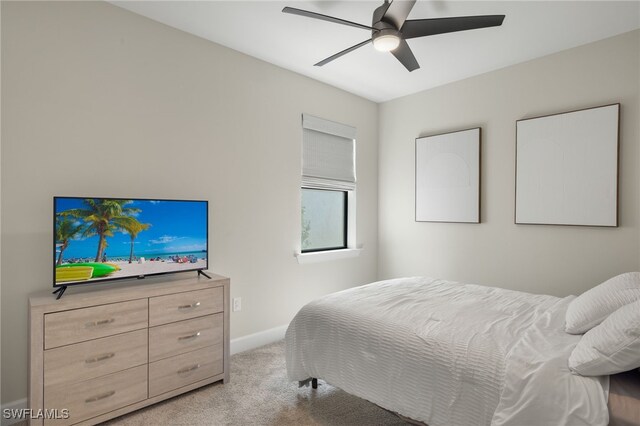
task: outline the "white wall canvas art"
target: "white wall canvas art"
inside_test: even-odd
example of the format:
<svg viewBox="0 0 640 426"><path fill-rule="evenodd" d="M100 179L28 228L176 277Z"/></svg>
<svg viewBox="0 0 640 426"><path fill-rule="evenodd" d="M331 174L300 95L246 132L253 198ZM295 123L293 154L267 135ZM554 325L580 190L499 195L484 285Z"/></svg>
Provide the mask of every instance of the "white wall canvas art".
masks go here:
<svg viewBox="0 0 640 426"><path fill-rule="evenodd" d="M619 104L615 104L565 113L516 121L516 197L515 224L542 224L596 226L617 226L618 144Z"/></svg>
<svg viewBox="0 0 640 426"><path fill-rule="evenodd" d="M416 221L435 222L449 222L480 223L480 127L443 134L416 138L416 184L415 209Z"/></svg>

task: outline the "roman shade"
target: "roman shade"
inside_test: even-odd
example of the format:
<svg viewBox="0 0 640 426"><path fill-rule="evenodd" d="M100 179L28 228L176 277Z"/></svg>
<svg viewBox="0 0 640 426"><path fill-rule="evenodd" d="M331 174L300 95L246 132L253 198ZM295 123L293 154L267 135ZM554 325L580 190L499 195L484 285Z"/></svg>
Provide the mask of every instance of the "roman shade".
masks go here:
<svg viewBox="0 0 640 426"><path fill-rule="evenodd" d="M355 146L356 128L316 117L303 113L302 181L302 186L324 189L345 190L350 191L356 189L355 162Z"/></svg>

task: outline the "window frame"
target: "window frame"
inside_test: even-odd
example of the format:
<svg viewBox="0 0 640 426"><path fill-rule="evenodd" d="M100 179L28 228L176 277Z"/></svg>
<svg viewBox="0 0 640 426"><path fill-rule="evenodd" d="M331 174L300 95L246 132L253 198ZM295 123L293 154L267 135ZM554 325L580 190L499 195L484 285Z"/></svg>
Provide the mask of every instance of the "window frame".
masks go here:
<svg viewBox="0 0 640 426"><path fill-rule="evenodd" d="M343 203L344 207L343 212L343 245L341 246L328 247L324 248L302 249L302 235L301 238L301 248L300 253L303 254L317 253L340 250L344 250L349 248L349 193L353 191L341 189L317 188L317 187L301 185L301 191L306 189L313 190L326 191L342 193L343 197ZM301 204L301 215L302 213L302 202Z"/></svg>
<svg viewBox="0 0 640 426"><path fill-rule="evenodd" d="M319 189L329 190L346 193L346 199L344 215L344 230L346 237L343 241L344 247L328 247L320 249L308 249L302 250L302 221L300 220L298 240L294 254L299 264L303 264L330 261L358 257L363 248L363 244L357 244L356 230L357 226L356 146L357 132L355 127L304 113L302 113L302 166L301 181L298 188ZM338 139L345 139L350 145L351 149L347 151L338 144ZM297 210L301 213L301 203ZM345 162L348 157L351 164Z"/></svg>

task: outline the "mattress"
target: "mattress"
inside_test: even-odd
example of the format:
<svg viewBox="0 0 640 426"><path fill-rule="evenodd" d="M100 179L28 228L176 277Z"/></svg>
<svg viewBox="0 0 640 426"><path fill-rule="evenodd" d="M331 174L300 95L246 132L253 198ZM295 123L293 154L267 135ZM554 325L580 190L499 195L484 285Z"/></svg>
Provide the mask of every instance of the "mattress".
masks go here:
<svg viewBox="0 0 640 426"><path fill-rule="evenodd" d="M572 297L562 298L420 277L412 277L378 282L328 295L304 306L291 322L286 334L286 356L288 377L296 382L316 377L389 410L431 426L480 425L578 425L605 426L608 422L607 401L608 377L591 378L571 375L565 362L580 337L564 333L564 313Z"/></svg>

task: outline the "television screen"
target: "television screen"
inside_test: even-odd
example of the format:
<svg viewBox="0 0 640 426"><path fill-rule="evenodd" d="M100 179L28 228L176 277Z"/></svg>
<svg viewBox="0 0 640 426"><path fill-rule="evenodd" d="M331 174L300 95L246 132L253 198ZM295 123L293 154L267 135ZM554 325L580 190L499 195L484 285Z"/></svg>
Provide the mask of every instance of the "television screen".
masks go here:
<svg viewBox="0 0 640 426"><path fill-rule="evenodd" d="M203 270L208 268L208 201L98 198L54 197L54 286L64 286L118 279L186 271Z"/></svg>

